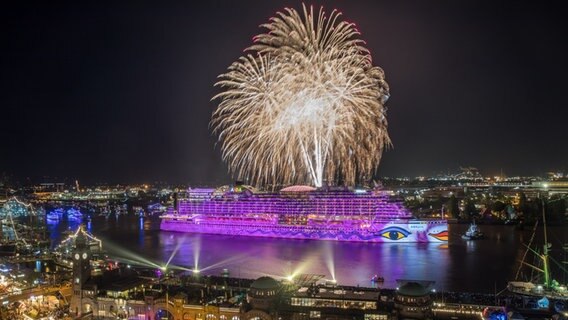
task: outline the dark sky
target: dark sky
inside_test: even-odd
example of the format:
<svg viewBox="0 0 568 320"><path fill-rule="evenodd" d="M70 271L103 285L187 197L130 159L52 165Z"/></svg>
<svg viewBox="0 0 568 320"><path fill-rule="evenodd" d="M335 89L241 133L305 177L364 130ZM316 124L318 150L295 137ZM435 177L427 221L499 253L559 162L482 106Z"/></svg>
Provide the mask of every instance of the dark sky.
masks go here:
<svg viewBox="0 0 568 320"><path fill-rule="evenodd" d="M3 26L1 55L0 171L15 178L66 177L86 182L151 182L157 180L188 183L220 183L230 180L208 127L209 118L215 104L208 100L217 92L213 85L217 76L251 44L251 37L263 31L258 26L286 6L301 8L301 1L263 1L205 1L201 4L148 2L18 2L2 9L0 15ZM345 19L356 23L373 56L374 63L384 69L391 89L388 116L390 134L395 147L385 153L378 172L381 176L432 174L465 166L477 166L483 173L538 174L555 169L568 169L568 138L566 96L568 89L567 21L563 7L537 2L453 1L366 1L305 2L343 11Z"/></svg>

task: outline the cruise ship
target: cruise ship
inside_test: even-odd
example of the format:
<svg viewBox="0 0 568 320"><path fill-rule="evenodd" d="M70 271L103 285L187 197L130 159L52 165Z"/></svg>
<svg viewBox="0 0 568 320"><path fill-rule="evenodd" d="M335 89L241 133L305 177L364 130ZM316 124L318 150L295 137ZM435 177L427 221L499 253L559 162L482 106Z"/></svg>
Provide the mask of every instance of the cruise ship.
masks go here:
<svg viewBox="0 0 568 320"><path fill-rule="evenodd" d="M329 187L317 189L309 186L292 186L284 188L277 192L261 192L250 186L238 185L215 188L189 188L186 197L175 201L174 206L161 216L161 229L168 231L261 237L368 242L446 242L448 238L447 220L424 220L414 219L401 202L392 198L388 191L380 189L356 189Z"/></svg>

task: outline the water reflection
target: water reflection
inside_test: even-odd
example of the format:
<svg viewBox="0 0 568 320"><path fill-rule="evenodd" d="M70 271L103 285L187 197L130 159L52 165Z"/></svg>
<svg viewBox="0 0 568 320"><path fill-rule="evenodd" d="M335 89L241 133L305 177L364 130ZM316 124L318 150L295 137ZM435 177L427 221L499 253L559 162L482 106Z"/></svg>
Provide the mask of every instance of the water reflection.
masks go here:
<svg viewBox="0 0 568 320"><path fill-rule="evenodd" d="M476 248L477 240L467 240L465 241L467 250L465 250L469 253L471 253L475 252Z"/></svg>
<svg viewBox="0 0 568 320"><path fill-rule="evenodd" d="M231 237L227 236L192 234L181 235L163 232L159 233L160 241L164 248L161 252L160 260L167 261L171 259L170 264L188 268L195 266L195 255L200 254L199 269L219 273L224 267L237 272L241 277L256 277L267 274L280 278L303 273L319 274L329 279L336 279L341 283L354 285L369 286L371 278L375 273L385 278L385 285L392 287L396 284L396 279L404 278L421 279L432 279L432 267L436 265L435 272L441 275L445 274L448 263L448 250L441 250L438 244L374 244L272 239ZM194 244L200 242L206 244L200 252L195 250ZM177 247L182 254L174 254Z"/></svg>

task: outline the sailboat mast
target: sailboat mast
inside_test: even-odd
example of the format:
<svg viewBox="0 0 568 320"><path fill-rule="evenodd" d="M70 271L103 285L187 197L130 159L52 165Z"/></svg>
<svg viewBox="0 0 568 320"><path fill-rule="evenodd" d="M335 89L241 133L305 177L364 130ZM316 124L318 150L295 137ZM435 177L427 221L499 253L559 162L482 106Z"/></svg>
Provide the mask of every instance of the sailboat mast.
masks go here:
<svg viewBox="0 0 568 320"><path fill-rule="evenodd" d="M550 274L548 256L548 251L552 245L548 243L547 236L547 228L545 210L545 204L544 199L541 199L542 203L542 214L544 233L544 243L542 257L543 261L544 279L544 284L548 289L551 285Z"/></svg>

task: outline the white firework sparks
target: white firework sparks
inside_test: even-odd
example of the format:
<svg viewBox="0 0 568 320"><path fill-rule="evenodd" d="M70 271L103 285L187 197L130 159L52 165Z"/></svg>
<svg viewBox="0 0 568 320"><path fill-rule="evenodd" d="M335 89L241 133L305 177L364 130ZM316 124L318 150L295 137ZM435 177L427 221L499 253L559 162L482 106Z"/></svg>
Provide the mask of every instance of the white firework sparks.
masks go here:
<svg viewBox="0 0 568 320"><path fill-rule="evenodd" d="M370 177L379 164L383 150L390 144L387 127L385 103L389 94L382 69L372 66L371 57L354 25L340 19L341 14L335 10L327 17L322 8L315 16L313 8L303 7L303 16L293 9L284 9L263 26L269 31L255 37L255 43L247 50L251 53L240 58L230 66L227 73L220 75L217 84L224 90L214 97L221 100L212 117L211 126L219 135L223 157L232 173L257 185L268 184L272 185L310 182L319 188L325 180L343 179L347 184L354 184L357 180Z"/></svg>

